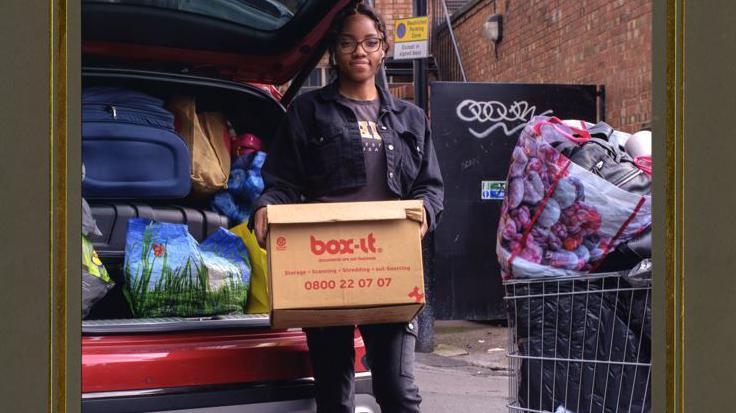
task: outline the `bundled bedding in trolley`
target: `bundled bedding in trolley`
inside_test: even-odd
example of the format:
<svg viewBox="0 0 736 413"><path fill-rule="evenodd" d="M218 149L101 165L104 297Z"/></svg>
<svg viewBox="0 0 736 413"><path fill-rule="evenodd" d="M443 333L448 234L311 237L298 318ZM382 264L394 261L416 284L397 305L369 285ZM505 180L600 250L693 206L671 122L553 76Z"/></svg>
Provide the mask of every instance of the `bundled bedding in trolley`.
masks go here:
<svg viewBox="0 0 736 413"><path fill-rule="evenodd" d="M548 117L535 117L523 129L513 153L497 236L497 256L502 269L512 338L509 351L513 370L510 411L569 413L596 412L650 412L651 320L651 250L649 236L651 229L651 158L627 154L623 142L629 135L615 130L602 122L595 125L579 121L564 121Z"/></svg>
<svg viewBox="0 0 736 413"><path fill-rule="evenodd" d="M533 119L524 127L514 150L497 235L497 255L504 279L564 276L578 276L597 271L608 255L619 247L649 231L651 227L651 178L634 158L628 155L615 140L615 131L604 123L587 127L585 122L577 122L585 128L572 127L558 119L539 116Z"/></svg>

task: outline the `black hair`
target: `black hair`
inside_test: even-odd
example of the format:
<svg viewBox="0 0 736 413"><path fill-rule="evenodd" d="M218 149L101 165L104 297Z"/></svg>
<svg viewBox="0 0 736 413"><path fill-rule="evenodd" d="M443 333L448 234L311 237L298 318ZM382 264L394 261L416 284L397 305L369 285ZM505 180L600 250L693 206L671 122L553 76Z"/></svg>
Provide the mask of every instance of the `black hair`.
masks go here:
<svg viewBox="0 0 736 413"><path fill-rule="evenodd" d="M387 53L390 47L388 41L386 26L382 17L374 8L364 1L360 0L356 4L347 7L339 12L332 21L328 36L328 47L330 71L333 78L337 78L339 71L336 62L335 56L337 52L336 50L339 37L345 25L347 18L356 14L364 15L374 21L376 29L382 37L382 46L385 53Z"/></svg>

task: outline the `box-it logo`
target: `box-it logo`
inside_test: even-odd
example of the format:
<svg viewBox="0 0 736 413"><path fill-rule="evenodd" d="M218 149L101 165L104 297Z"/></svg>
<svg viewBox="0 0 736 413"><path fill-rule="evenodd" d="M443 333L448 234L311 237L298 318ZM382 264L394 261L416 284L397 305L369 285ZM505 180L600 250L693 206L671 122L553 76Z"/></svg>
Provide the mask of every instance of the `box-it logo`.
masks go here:
<svg viewBox="0 0 736 413"><path fill-rule="evenodd" d="M287 245L286 237L280 236L276 239L276 249L279 250L285 250Z"/></svg>
<svg viewBox="0 0 736 413"><path fill-rule="evenodd" d="M366 237L358 239L334 239L325 241L319 240L313 236L310 236L310 248L312 253L316 255L323 255L325 252L332 255L339 254L353 254L358 250L367 253L378 253L382 252L382 249L376 246L376 239L373 233L369 233Z"/></svg>

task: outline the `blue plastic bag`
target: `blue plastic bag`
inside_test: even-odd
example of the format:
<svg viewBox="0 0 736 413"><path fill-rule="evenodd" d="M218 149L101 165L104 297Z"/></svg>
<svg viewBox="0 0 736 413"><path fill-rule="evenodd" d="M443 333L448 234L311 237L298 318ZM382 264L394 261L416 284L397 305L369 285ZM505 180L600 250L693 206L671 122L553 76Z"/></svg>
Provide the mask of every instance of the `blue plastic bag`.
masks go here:
<svg viewBox="0 0 736 413"><path fill-rule="evenodd" d="M249 217L253 203L258 199L264 189L264 182L261 174L261 170L265 161L267 155L263 152L256 152L246 155L244 155L235 160L228 179L227 190L219 192L215 195L212 201L212 208L225 215L233 221L237 223L241 223Z"/></svg>
<svg viewBox="0 0 736 413"><path fill-rule="evenodd" d="M241 223L245 220L247 220L250 214L250 209L245 205L238 205L232 195L226 191L221 191L214 195L211 205L213 209L228 217L232 221L236 223Z"/></svg>
<svg viewBox="0 0 736 413"><path fill-rule="evenodd" d="M246 171L241 169L234 169L231 172L228 182L228 192L234 196L234 198L242 202L250 204L258 198L262 192L264 187L264 183L260 173L256 173L251 170Z"/></svg>
<svg viewBox="0 0 736 413"><path fill-rule="evenodd" d="M261 170L265 161L267 155L263 152L258 152L243 156L236 160L235 165L232 169L228 184L228 190L239 202L250 203L254 202L260 195L264 188L264 182L261 174Z"/></svg>
<svg viewBox="0 0 736 413"><path fill-rule="evenodd" d="M129 219L125 256L125 281L124 292L134 315L139 318L208 316L222 314L243 314L250 284L250 262L247 249L239 237L222 228L208 238L200 246L188 232L186 225L162 223L139 218Z"/></svg>

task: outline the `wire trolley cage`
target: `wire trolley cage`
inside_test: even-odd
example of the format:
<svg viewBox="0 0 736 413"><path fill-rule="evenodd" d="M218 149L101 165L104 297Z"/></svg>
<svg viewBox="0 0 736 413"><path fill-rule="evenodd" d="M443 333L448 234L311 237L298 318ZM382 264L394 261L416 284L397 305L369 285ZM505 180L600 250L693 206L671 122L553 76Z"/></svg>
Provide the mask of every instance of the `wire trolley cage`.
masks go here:
<svg viewBox="0 0 736 413"><path fill-rule="evenodd" d="M509 412L592 413L650 412L651 400L651 264L647 263L628 273L608 273L574 278L536 279L517 279L504 282L509 328L508 356L511 370Z"/></svg>

